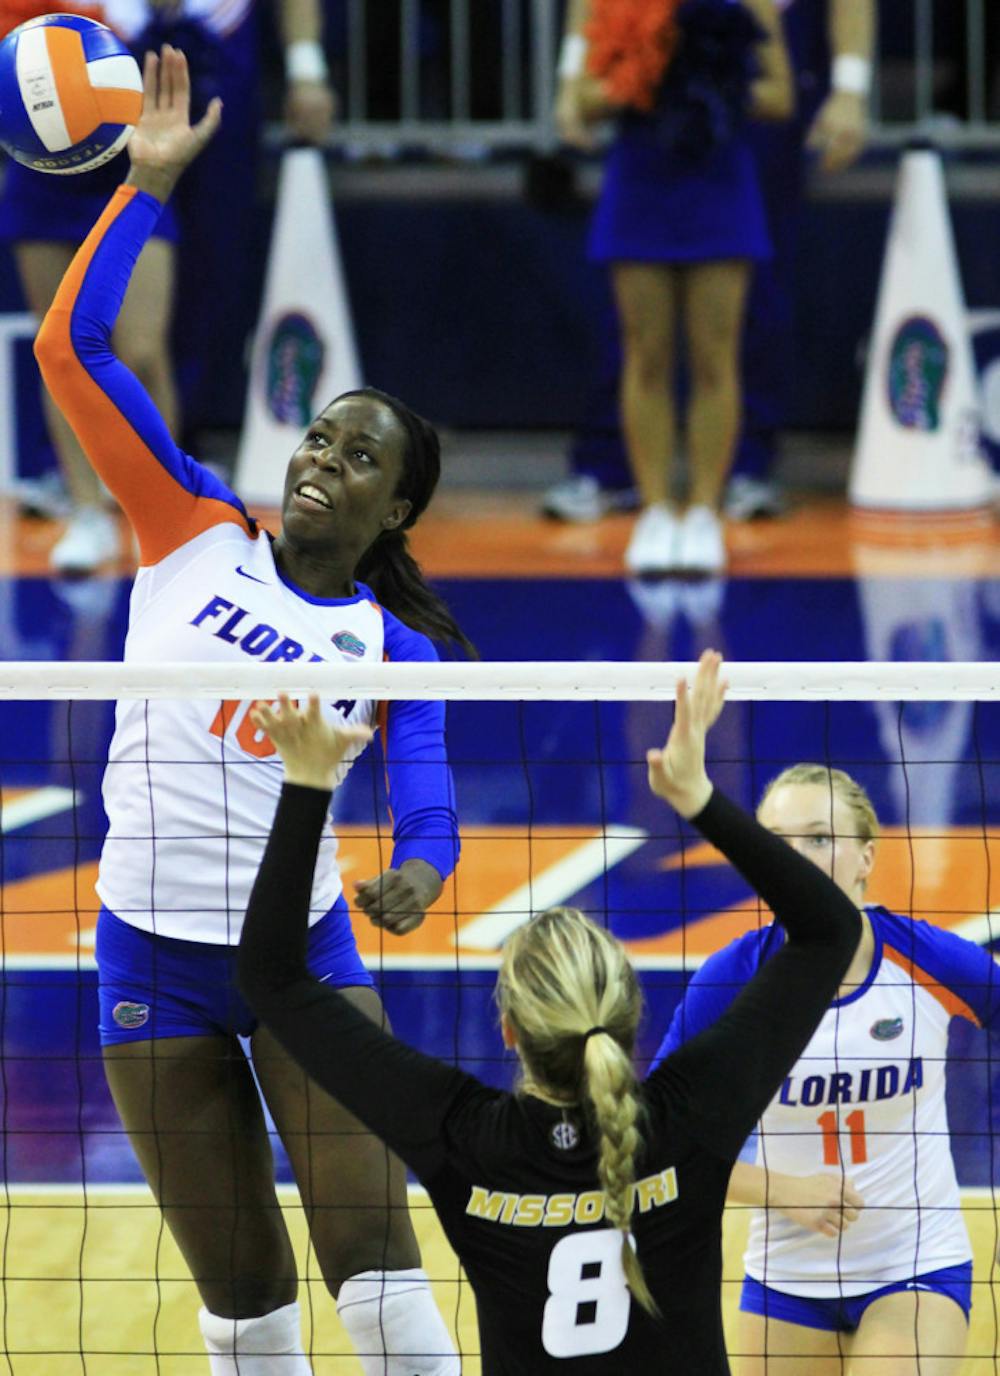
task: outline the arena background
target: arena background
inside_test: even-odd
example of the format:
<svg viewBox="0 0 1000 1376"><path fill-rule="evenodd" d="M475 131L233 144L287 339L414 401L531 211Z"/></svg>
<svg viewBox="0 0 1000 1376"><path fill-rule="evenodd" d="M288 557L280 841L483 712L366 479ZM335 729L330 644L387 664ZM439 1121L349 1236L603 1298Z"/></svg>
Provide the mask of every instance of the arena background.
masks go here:
<svg viewBox="0 0 1000 1376"><path fill-rule="evenodd" d="M415 551L487 660L687 660L711 644L734 660L997 660L1000 643L1000 557L994 525L980 511L964 522L862 519L845 501L870 330L900 152L913 135L933 135L942 151L961 272L970 309L1000 309L1000 24L982 3L882 0L875 126L869 151L849 173L809 183L798 263L788 432L779 471L793 498L781 521L731 526L729 575L708 582L635 585L620 576L628 517L578 527L549 524L536 514L541 492L565 472L567 445L599 356L608 288L583 251L600 162L558 150L550 119L556 4L386 5L359 47L356 4L330 4L328 48L346 108L328 157L346 278L364 377L410 401L443 427L447 460L440 497L416 534ZM149 1200L105 1089L96 1046L93 880L104 822L98 785L113 718L109 703L4 702L0 708L3 905L3 1337L7 1369L21 1376L202 1371L194 1292ZM400 1035L502 1083L510 1077L490 997L499 940L512 919L542 902L572 901L605 916L633 949L650 1003L639 1053L655 1048L691 968L761 916L740 881L649 801L638 760L666 728L670 712L651 704L460 704L451 707L449 735L465 839L463 865L422 930L389 948L360 919L355 925ZM819 755L853 770L868 787L885 826L871 897L992 944L1000 857L1000 718L994 705L946 704L732 704L713 742L719 783L747 803L785 762ZM132 563L124 531L122 565L85 582L49 578L46 560L60 523L26 517L13 491L0 500L0 657L9 660L116 660L121 654ZM967 1373L995 1371L998 1331L990 1262L997 1243L993 1190L1000 1101L994 1057L985 1035L955 1023L948 1097L956 1160L977 1251L975 1318ZM229 471L243 409L240 366L189 416L192 451ZM35 479L50 468L27 346L20 342L2 360L16 394L16 475ZM370 827L377 769L359 765L341 799L346 877L372 872L382 840ZM471 1301L427 1208L417 1213L429 1270L467 1351L477 1351ZM317 1373L351 1371L342 1336L296 1219ZM269 124L260 184L248 194L262 279L281 136ZM0 312L22 311L9 258L0 253ZM405 24L415 24L419 97L405 83ZM727 1305L740 1272L736 1215L727 1251ZM357 98L359 51L369 78L364 103ZM276 72L268 71L268 105L277 113ZM220 320L219 348L235 348Z"/></svg>

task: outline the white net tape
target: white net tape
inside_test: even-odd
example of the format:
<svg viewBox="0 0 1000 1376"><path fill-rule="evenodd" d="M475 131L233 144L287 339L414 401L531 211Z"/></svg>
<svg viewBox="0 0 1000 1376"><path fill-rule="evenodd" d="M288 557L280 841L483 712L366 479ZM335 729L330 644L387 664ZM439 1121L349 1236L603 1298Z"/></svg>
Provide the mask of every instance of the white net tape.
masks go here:
<svg viewBox="0 0 1000 1376"><path fill-rule="evenodd" d="M0 700L65 699L252 698L287 692L293 695L318 692L387 699L562 700L672 700L678 678L693 673L693 664L674 662L473 662L462 661L367 664L252 664L238 667L228 663L125 664L116 662L8 662L0 664ZM974 662L807 662L803 663L729 662L725 668L730 700L889 701L990 701L1000 699L1000 665Z"/></svg>

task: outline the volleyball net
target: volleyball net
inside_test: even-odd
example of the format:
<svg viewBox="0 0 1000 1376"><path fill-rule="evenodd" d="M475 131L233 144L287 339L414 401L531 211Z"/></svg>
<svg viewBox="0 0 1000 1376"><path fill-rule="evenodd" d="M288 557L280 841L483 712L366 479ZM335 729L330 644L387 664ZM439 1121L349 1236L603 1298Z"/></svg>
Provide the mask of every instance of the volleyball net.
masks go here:
<svg viewBox="0 0 1000 1376"><path fill-rule="evenodd" d="M462 842L459 867L417 932L395 939L354 912L355 937L399 1036L496 1084L511 1084L514 1067L498 1036L492 988L503 940L534 912L563 903L581 908L625 941L647 996L638 1060L649 1063L692 974L715 952L769 920L756 897L722 858L647 789L645 751L666 740L677 678L693 675L694 665L662 663L163 665L0 663L0 930L4 968L0 1056L5 1191L2 1303L6 1370L17 1373L201 1371L206 1363L194 1318L198 1297L150 1199L105 1085L97 1037L96 872L106 825L100 791L117 703L195 698L232 729L227 766L261 768L260 740L242 723L252 700L317 692L329 702L444 699ZM994 666L974 663L730 663L728 704L708 740L709 776L732 799L752 807L774 775L803 760L843 769L865 787L879 816L880 834L867 900L961 936L992 952L1000 941L1000 678ZM961 1016L952 1022L947 1058L950 1144L975 1251L975 1303L966 1372L992 1370L998 1332L989 1277L996 1244L993 1185L1000 1116L1000 1082L990 1036ZM346 894L390 864L393 831L379 746L362 756L334 797L334 816ZM429 1209L417 1194L414 1212L427 1270L473 1370L478 1347L472 1301ZM316 1373L351 1370L344 1339L300 1220L292 1224L308 1306L305 1339ZM818 1095L814 1117L843 1115L843 1152L858 1151L857 1106L829 1104L826 1084L794 1091ZM724 1291L727 1314L737 1305L746 1219L734 1218ZM274 1139L282 1202L296 1214L287 1158ZM168 741L148 740L147 761L204 770L171 755ZM867 1088L872 1101L889 1083L875 1072Z"/></svg>

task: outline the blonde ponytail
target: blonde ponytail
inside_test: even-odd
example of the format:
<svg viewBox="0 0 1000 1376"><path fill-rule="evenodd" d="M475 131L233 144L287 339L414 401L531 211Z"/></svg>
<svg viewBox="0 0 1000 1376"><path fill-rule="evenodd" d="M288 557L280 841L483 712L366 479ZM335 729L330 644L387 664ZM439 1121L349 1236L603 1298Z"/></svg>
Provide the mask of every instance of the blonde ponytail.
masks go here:
<svg viewBox="0 0 1000 1376"><path fill-rule="evenodd" d="M606 1034L587 1038L584 1049L584 1090L591 1107L599 1138L598 1177L605 1195L605 1216L611 1224L622 1232L622 1264L628 1286L636 1301L652 1316L659 1312L648 1287L640 1263L630 1239L630 1221L634 1203L635 1158L642 1144L639 1128L640 1104L637 1084L631 1059L611 1036Z"/></svg>
<svg viewBox="0 0 1000 1376"><path fill-rule="evenodd" d="M650 1314L658 1313L630 1239L630 1221L634 1203L635 1159L642 1145L639 1127L641 1103L631 1060L641 1007L639 986L621 943L574 908L557 908L546 911L514 932L505 945L497 986L498 1001L517 1038L518 1049L529 1077L558 1101L581 1101L590 1112L599 1140L598 1176L605 1195L605 1214L611 1224L622 1232L622 1262L627 1284L636 1301Z"/></svg>

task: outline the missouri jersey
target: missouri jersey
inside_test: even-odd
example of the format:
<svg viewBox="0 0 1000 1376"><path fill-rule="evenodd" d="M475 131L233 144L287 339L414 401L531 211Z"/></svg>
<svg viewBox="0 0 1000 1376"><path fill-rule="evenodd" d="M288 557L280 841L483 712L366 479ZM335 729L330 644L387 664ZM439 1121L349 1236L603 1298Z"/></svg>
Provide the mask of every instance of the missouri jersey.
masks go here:
<svg viewBox="0 0 1000 1376"><path fill-rule="evenodd" d="M110 334L134 262L160 211L156 200L123 187L115 195L66 276L36 345L49 389L71 423L93 464L126 511L139 539L143 560L132 593L125 657L128 662L371 662L434 658L432 644L380 607L364 585L347 599L319 599L292 585L276 566L271 542L227 486L177 448L141 386L110 350ZM109 829L100 864L98 891L103 902L123 921L171 937L214 943L235 943L281 787L282 767L274 748L250 721L251 702L190 700L121 701L104 782ZM457 848L453 790L445 755L443 704L399 702L378 715L385 729L396 865L419 856L446 876L454 866ZM309 917L318 921L341 894L334 835L327 833L317 866ZM375 724L376 703L347 697L322 704L331 721Z"/></svg>
<svg viewBox="0 0 1000 1376"><path fill-rule="evenodd" d="M757 1137L756 1163L775 1173L805 1176L827 1171L847 1176L865 1201L859 1218L836 1240L801 1227L776 1210L754 1210L745 1260L746 1274L771 1287L794 1294L819 1297L860 1295L889 1283L967 1261L971 1255L950 1148L945 1097L948 1026L955 1015L992 1028L1000 1015L1000 973L989 952L955 935L874 907L867 909L876 942L872 964L865 981L853 994L833 1001L801 1057L762 1116ZM770 927L744 936L708 960L694 976L658 1054L668 1055L719 1016L740 988L782 945L781 929Z"/></svg>
<svg viewBox="0 0 1000 1376"><path fill-rule="evenodd" d="M247 915L239 956L240 987L257 1013L312 1076L405 1160L423 1182L476 1293L485 1376L545 1376L546 1372L596 1376L648 1371L659 1376L723 1376L728 1370L721 1323L721 1220L729 1174L745 1134L784 1079L827 1005L857 943L861 923L854 907L823 874L716 792L694 823L789 920L789 940L713 1026L669 1057L642 1085L644 1149L637 1160L631 1224L636 1250L662 1317L653 1319L633 1301L623 1278L620 1232L609 1226L598 1178L594 1135L583 1112L488 1088L469 1074L411 1049L381 1031L334 991L308 976L302 952L311 874L328 799L322 791L285 786Z"/></svg>

